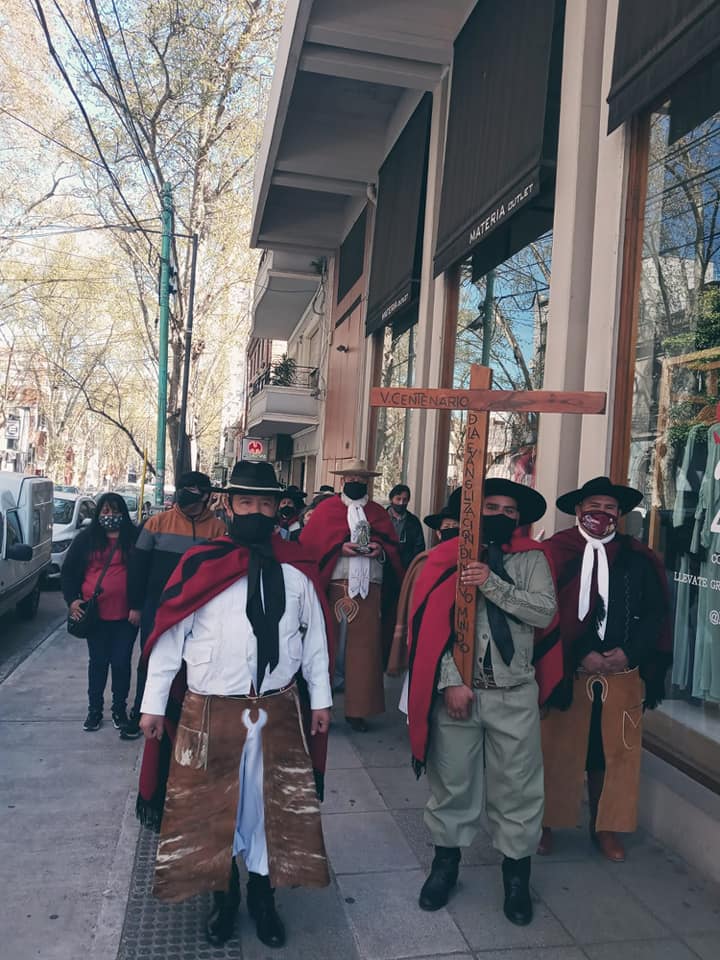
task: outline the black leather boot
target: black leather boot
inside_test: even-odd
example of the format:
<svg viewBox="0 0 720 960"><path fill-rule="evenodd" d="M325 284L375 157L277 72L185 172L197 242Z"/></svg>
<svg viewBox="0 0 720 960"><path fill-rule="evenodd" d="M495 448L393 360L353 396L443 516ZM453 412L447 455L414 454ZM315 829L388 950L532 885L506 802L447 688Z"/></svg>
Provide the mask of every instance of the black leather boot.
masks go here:
<svg viewBox="0 0 720 960"><path fill-rule="evenodd" d="M274 948L282 947L285 943L286 936L284 926L276 910L274 899L274 890L270 885L269 877L250 872L247 887L247 903L248 911L255 923L258 939L267 946Z"/></svg>
<svg viewBox="0 0 720 960"><path fill-rule="evenodd" d="M430 873L422 888L419 899L419 905L423 910L430 911L438 910L447 904L450 892L457 882L461 854L460 849L456 847L448 848L436 846Z"/></svg>
<svg viewBox="0 0 720 960"><path fill-rule="evenodd" d="M214 946L220 946L233 936L236 917L241 898L238 866L233 858L228 892L213 892L213 905L206 923L206 935L210 944Z"/></svg>
<svg viewBox="0 0 720 960"><path fill-rule="evenodd" d="M502 871L505 897L504 902L504 913L508 920L514 924L522 926L530 923L533 916L533 909L529 886L531 863L530 856L517 860L505 856L502 865Z"/></svg>

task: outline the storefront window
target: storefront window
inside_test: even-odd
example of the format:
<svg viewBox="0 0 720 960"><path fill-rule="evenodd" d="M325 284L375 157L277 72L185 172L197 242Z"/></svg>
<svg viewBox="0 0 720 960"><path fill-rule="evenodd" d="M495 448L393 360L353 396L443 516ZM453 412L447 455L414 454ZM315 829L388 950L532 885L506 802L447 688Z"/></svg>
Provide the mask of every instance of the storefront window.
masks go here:
<svg viewBox="0 0 720 960"><path fill-rule="evenodd" d="M373 493L376 500L387 499L389 492L395 484L407 481L407 456L409 449L409 432L411 411L398 408L379 408L378 412L375 469L381 473L374 482ZM383 333L382 366L379 385L385 387L413 386L414 381L415 345L415 330L414 326L400 333L391 326L386 326Z"/></svg>
<svg viewBox="0 0 720 960"><path fill-rule="evenodd" d="M669 106L651 117L647 195L645 211L628 482L644 491L644 503L629 519L628 531L640 537L664 558L673 601L674 653L670 693L651 729L661 729L663 715L720 740L720 530L720 113L682 136L673 138L674 120Z"/></svg>
<svg viewBox="0 0 720 960"><path fill-rule="evenodd" d="M484 275L474 278L472 257L462 264L454 371L454 387L468 388L471 364L481 363L493 369L493 388L509 390L528 390L541 388L543 384L551 270L552 232L548 232ZM532 486L534 478L538 417L534 413L491 413L487 463L489 476L504 476ZM465 425L465 414L452 414L448 469L448 491L459 485L462 473Z"/></svg>

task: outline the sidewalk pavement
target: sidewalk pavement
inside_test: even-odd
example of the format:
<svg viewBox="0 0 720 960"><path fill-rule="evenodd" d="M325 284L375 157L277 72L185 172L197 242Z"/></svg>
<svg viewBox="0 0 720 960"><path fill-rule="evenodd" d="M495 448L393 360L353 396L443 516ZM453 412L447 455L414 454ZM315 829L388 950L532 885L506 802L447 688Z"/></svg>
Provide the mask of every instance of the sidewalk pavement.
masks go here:
<svg viewBox="0 0 720 960"><path fill-rule="evenodd" d="M427 780L416 781L410 769L403 718L393 709L365 734L351 733L342 721L341 701L336 706L323 811L325 836L334 878L328 890L278 890L277 900L289 934L284 951L270 951L258 942L246 913L241 908L237 938L216 950L204 941L203 926L208 897L177 905L160 904L149 896L155 837L135 827L134 810L139 745L120 741L109 723L96 735L82 732L86 663L83 643L59 631L0 687L0 745L3 774L0 790L0 876L5 894L0 905L0 954L4 960L197 960L263 960L271 956L295 960L391 960L409 958L472 960L716 960L720 938L720 891L647 836L638 834L628 842L628 862L610 865L594 852L584 829L557 835L557 854L533 863L534 922L527 928L513 927L503 916L499 858L484 830L464 855L459 886L446 909L430 915L417 909L417 896L433 854L422 820ZM388 703L396 703L400 687L394 682L388 686Z"/></svg>

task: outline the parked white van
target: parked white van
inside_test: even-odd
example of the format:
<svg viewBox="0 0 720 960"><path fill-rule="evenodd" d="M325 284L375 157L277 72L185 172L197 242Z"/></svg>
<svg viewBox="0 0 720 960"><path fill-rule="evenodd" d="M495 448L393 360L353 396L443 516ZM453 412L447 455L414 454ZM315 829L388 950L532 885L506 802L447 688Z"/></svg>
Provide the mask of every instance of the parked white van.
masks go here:
<svg viewBox="0 0 720 960"><path fill-rule="evenodd" d="M32 619L37 612L40 595L40 585L50 563L51 555L53 511L53 483L49 480L0 470L0 616L16 607L19 615L25 619Z"/></svg>

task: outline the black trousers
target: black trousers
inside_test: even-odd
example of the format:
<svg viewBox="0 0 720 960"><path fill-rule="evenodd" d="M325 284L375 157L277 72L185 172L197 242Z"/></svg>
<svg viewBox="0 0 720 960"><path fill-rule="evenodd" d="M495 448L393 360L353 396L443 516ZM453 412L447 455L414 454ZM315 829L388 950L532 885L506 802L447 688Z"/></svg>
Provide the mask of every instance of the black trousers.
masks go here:
<svg viewBox="0 0 720 960"><path fill-rule="evenodd" d="M100 620L96 629L87 640L89 656L88 675L88 699L90 711L102 712L104 693L109 668L112 674L112 710L121 710L125 708L130 685L132 652L137 628L126 620L110 621Z"/></svg>
<svg viewBox="0 0 720 960"><path fill-rule="evenodd" d="M602 685L598 682L593 684L593 701L591 711L591 717L586 765L586 771L604 771L606 767L602 739Z"/></svg>

